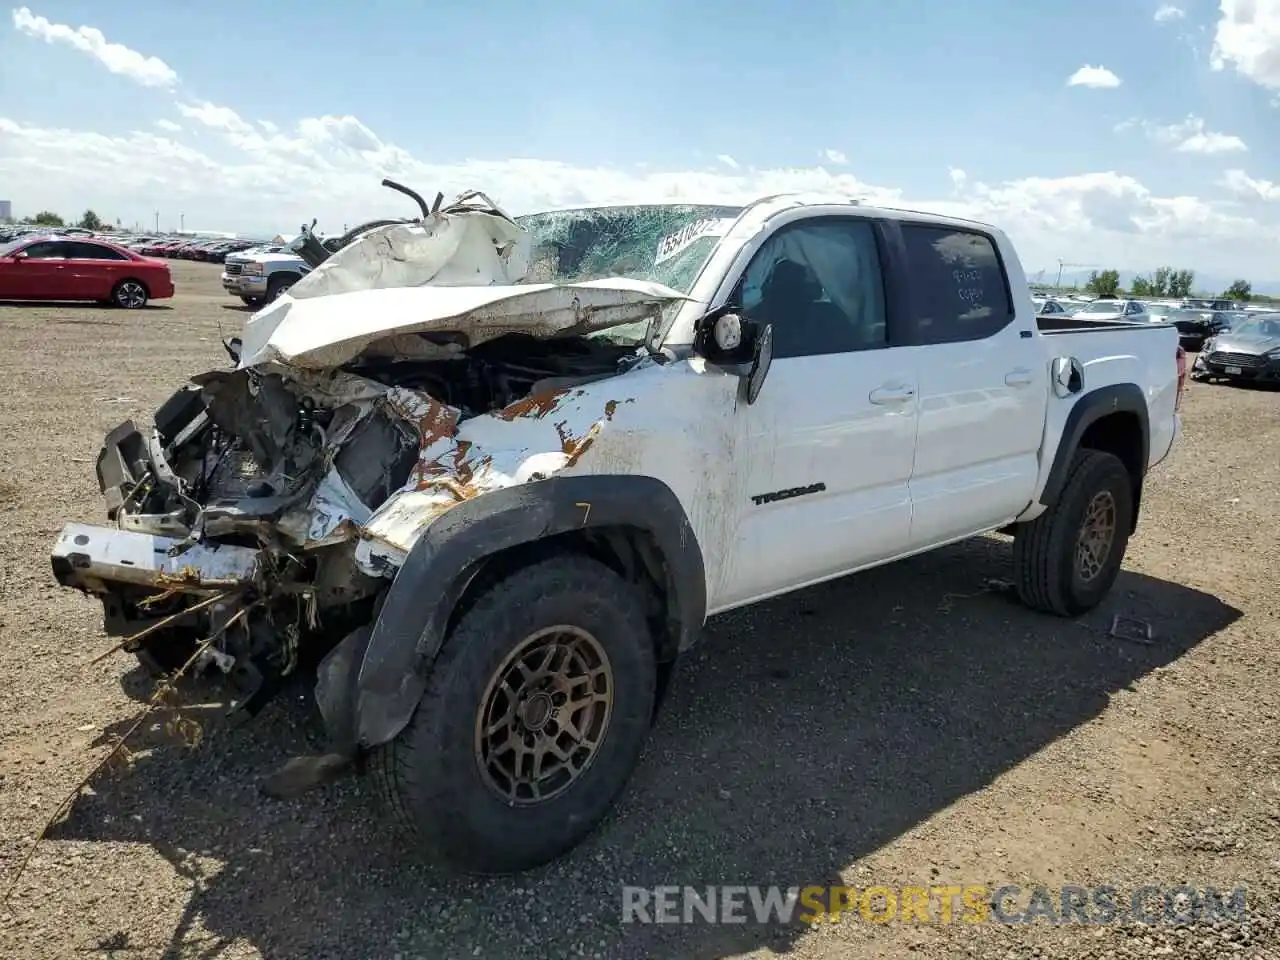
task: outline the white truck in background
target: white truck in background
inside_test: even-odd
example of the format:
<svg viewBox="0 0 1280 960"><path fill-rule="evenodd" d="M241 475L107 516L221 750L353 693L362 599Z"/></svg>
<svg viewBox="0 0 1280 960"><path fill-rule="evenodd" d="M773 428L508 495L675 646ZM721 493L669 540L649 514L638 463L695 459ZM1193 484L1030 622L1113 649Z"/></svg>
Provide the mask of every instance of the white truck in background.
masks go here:
<svg viewBox="0 0 1280 960"><path fill-rule="evenodd" d="M997 529L1012 533L1015 589L1029 607L1069 618L1094 608L1111 589L1138 519L1146 475L1174 446L1187 369L1172 325L1037 317L1017 254L1003 231L980 223L823 197L786 195L738 207L686 204L596 208L511 218L491 205L432 207L417 224L375 227L248 321L231 370L203 373L159 410L154 430L124 423L109 435L97 466L111 525L67 525L51 553L56 579L102 599L110 632L127 635L176 614L130 648L163 665L182 663L205 637L217 637L211 668L268 679L289 672L309 650L321 657L315 695L333 743L323 756L294 759L268 781L269 793L293 794L345 769L372 770L396 815L440 861L471 871L533 868L574 847L604 816L626 784L675 665L712 615Z"/></svg>
<svg viewBox="0 0 1280 960"><path fill-rule="evenodd" d="M226 255L220 282L226 292L240 298L246 306L260 307L273 301L289 290L292 285L309 273L311 269L304 260L281 245L271 245Z"/></svg>

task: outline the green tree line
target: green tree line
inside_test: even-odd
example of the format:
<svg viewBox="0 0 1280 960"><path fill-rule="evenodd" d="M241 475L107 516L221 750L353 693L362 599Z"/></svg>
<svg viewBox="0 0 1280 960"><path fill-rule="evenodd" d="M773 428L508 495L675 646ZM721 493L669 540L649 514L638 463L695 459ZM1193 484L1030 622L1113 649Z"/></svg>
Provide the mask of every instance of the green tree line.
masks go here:
<svg viewBox="0 0 1280 960"><path fill-rule="evenodd" d="M85 211L80 219L69 224L63 217L54 211L44 210L37 213L32 217L24 219L22 222L44 227L57 228L72 226L95 231L104 229L110 225L91 209Z"/></svg>
<svg viewBox="0 0 1280 960"><path fill-rule="evenodd" d="M1150 276L1136 275L1128 292L1134 297L1183 299L1193 295L1195 272L1189 269L1178 269L1167 266L1156 269ZM1115 295L1121 292L1119 272L1113 269L1092 271L1085 285L1085 289L1097 295ZM1237 279L1221 294L1222 298L1245 302L1252 299L1251 283L1244 279Z"/></svg>

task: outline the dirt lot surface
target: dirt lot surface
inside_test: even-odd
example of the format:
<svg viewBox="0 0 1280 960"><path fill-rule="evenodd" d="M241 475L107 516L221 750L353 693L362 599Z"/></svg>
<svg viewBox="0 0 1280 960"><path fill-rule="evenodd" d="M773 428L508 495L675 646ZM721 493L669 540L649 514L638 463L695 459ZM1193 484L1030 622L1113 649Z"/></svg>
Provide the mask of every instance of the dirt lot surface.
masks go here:
<svg viewBox="0 0 1280 960"><path fill-rule="evenodd" d="M223 724L208 686L188 690L185 713L204 724L203 742L190 750L161 713L138 733L132 767L98 775L39 849L0 917L0 956L149 958L748 957L1280 957L1280 393L1193 384L1184 406L1185 438L1149 481L1141 526L1116 589L1104 606L1077 623L1029 613L987 582L1010 576L1008 541L988 537L717 619L680 674L642 764L614 817L575 853L536 874L497 880L454 879L412 859L382 825L377 805L359 778L283 803L262 797L257 781L285 759L323 742L303 685L244 727ZM138 313L82 306L0 305L0 496L6 521L0 560L0 865L5 884L50 813L132 721L151 688L124 654L85 666L106 647L97 604L53 585L46 554L61 523L103 517L92 465L104 433L128 416L144 419L188 374L226 362L217 337L236 333L246 314L217 288L217 267L175 264L179 297ZM1248 920L1193 924L870 923L855 911L836 924L623 925L621 884L968 885L1035 887L1114 884L1122 907L1140 886L1249 887ZM1152 645L1108 638L1116 613L1151 623Z"/></svg>

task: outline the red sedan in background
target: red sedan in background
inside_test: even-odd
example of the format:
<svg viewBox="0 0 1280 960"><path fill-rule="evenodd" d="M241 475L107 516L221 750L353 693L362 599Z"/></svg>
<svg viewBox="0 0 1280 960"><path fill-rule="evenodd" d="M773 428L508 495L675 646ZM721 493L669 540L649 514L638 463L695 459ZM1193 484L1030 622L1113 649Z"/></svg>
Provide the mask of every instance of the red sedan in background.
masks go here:
<svg viewBox="0 0 1280 960"><path fill-rule="evenodd" d="M142 309L150 299L165 299L173 296L174 288L168 263L145 257L114 244L95 239L48 236L23 238L0 246L0 300L90 300L113 304L128 309Z"/></svg>

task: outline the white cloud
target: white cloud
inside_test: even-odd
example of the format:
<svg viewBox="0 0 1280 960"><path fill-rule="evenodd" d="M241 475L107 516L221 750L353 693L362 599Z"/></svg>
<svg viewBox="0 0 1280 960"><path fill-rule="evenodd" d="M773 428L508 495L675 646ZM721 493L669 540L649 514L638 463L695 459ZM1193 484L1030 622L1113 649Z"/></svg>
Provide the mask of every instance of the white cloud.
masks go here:
<svg viewBox="0 0 1280 960"><path fill-rule="evenodd" d="M720 154L716 156L719 161L728 167L735 170L739 169L740 165L732 156L725 154Z"/></svg>
<svg viewBox="0 0 1280 960"><path fill-rule="evenodd" d="M206 126L223 131L253 135L253 128L230 108L220 106L207 102L191 104L178 104L177 109L185 117Z"/></svg>
<svg viewBox="0 0 1280 960"><path fill-rule="evenodd" d="M1178 152L1211 155L1248 151L1247 144L1238 136L1206 130L1206 121L1189 114L1185 120L1171 124L1159 124L1144 120L1130 119L1116 125L1115 130L1120 133L1139 127L1151 141L1171 148Z"/></svg>
<svg viewBox="0 0 1280 960"><path fill-rule="evenodd" d="M165 131L175 133L181 132L183 128L179 124L167 119L161 119L156 122L156 126Z"/></svg>
<svg viewBox="0 0 1280 960"><path fill-rule="evenodd" d="M279 130L278 126L271 121L263 120L259 120L258 122L261 128L269 134L277 134Z"/></svg>
<svg viewBox="0 0 1280 960"><path fill-rule="evenodd" d="M1185 11L1176 6L1165 4L1158 8L1154 15L1154 21L1161 23L1185 18Z"/></svg>
<svg viewBox="0 0 1280 960"><path fill-rule="evenodd" d="M1240 75L1269 90L1280 91L1280 0L1220 0L1220 18L1217 24L1211 58L1212 68L1219 71L1232 66Z"/></svg>
<svg viewBox="0 0 1280 960"><path fill-rule="evenodd" d="M826 149L821 155L829 162L836 165L844 165L848 163L848 159L846 154L838 150L832 149Z"/></svg>
<svg viewBox="0 0 1280 960"><path fill-rule="evenodd" d="M1275 183L1265 180L1250 178L1243 170L1233 169L1226 172L1222 179L1221 184L1232 192L1248 199L1260 199L1266 201L1280 201L1280 183Z"/></svg>
<svg viewBox="0 0 1280 960"><path fill-rule="evenodd" d="M50 44L62 43L94 57L112 73L125 76L147 87L170 88L178 82L178 74L163 61L153 56L147 56L121 44L108 42L100 30L87 26L73 28L64 24L55 24L44 17L35 15L26 6L12 10L13 27L19 32Z"/></svg>
<svg viewBox="0 0 1280 960"><path fill-rule="evenodd" d="M892 185L869 184L853 174L822 167L684 169L580 165L558 160L512 159L427 162L384 140L354 116L306 117L286 130L248 121L229 107L203 101L178 105L186 131L106 133L33 126L0 117L0 179L27 210L92 208L126 223L150 222L153 210L184 211L189 223L259 235L292 230L316 216L324 230L381 216L412 215L412 205L378 185L384 176L448 197L478 187L514 213L575 205L671 201L744 203L768 194L813 190L860 198L870 204L911 207L993 222L1009 231L1032 271L1063 257L1136 269L1155 263L1185 263L1202 271L1253 273L1256 279L1279 278L1270 253L1280 241L1280 210L1272 220L1266 207L1217 204L1192 196L1157 196L1135 179L1110 171L1055 178L1032 177L992 184L958 170L949 170L952 188L945 197L908 196ZM193 140L193 125L204 133Z"/></svg>
<svg viewBox="0 0 1280 960"><path fill-rule="evenodd" d="M1078 69L1067 81L1067 86L1083 86L1096 89L1111 89L1120 86L1122 82L1118 76L1110 70L1102 66L1095 66L1085 65Z"/></svg>

